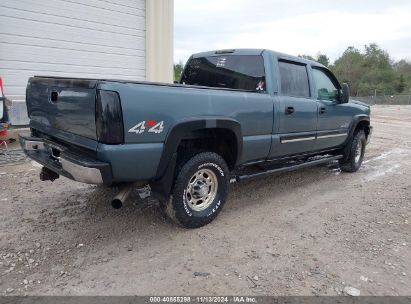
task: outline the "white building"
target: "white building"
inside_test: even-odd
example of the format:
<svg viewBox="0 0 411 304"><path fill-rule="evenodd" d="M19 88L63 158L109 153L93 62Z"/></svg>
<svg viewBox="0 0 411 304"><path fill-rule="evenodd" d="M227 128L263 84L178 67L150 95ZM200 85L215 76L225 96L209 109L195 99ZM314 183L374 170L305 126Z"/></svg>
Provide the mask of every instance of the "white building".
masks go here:
<svg viewBox="0 0 411 304"><path fill-rule="evenodd" d="M28 78L35 75L73 77L80 77L143 80L165 82L173 82L173 0L49 0L45 1L31 0L0 0L0 75L3 79L5 95L13 101L11 121L14 125L26 124L28 120L25 105L25 91Z"/></svg>

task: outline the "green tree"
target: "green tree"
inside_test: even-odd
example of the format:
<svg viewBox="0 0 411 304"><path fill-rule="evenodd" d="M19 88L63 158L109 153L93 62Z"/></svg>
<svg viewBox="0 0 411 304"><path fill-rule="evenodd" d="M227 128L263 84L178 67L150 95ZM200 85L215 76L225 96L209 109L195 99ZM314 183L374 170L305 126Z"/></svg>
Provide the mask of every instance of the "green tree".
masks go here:
<svg viewBox="0 0 411 304"><path fill-rule="evenodd" d="M314 57L313 57L310 55L302 54L304 55L298 55L298 57L303 58L309 60L315 61Z"/></svg>
<svg viewBox="0 0 411 304"><path fill-rule="evenodd" d="M316 58L313 57L313 56L305 54L301 55L298 55L298 57L313 61L315 61L328 67L330 63L330 61L327 55L320 53L319 52Z"/></svg>
<svg viewBox="0 0 411 304"><path fill-rule="evenodd" d="M396 88L397 77L393 68L393 62L387 52L379 47L377 44L373 43L369 45L365 45L364 62L364 66L366 67L366 71L361 80L361 82L368 83L372 87L381 91L385 94L393 94L397 93ZM365 92L358 92L361 94L365 94Z"/></svg>
<svg viewBox="0 0 411 304"><path fill-rule="evenodd" d="M395 63L387 52L374 43L365 46L363 52L353 47L348 47L341 57L337 59L332 67L333 71L341 82L346 82L350 85L353 96L374 94L375 90L381 94L394 94L403 92L411 81L411 66L406 61L402 61ZM401 78L399 70L409 70L410 74L406 74ZM410 75L408 79L405 75Z"/></svg>
<svg viewBox="0 0 411 304"><path fill-rule="evenodd" d="M401 74L398 79L396 86L396 91L399 93L405 92L404 91L406 87L406 84L405 79L403 74Z"/></svg>
<svg viewBox="0 0 411 304"><path fill-rule="evenodd" d="M361 79L366 72L366 68L364 64L364 57L359 50L351 46L344 51L341 57L337 59L332 67L333 72L334 72L338 79L342 82L348 83L350 87L352 96L358 95L360 86Z"/></svg>
<svg viewBox="0 0 411 304"><path fill-rule="evenodd" d="M407 61L403 59L393 64L394 68L398 73L402 74L406 77L411 77L411 63L407 62Z"/></svg>
<svg viewBox="0 0 411 304"><path fill-rule="evenodd" d="M319 53L317 56L317 57L316 61L323 65L327 67L330 65L330 60L328 56L324 54Z"/></svg>
<svg viewBox="0 0 411 304"><path fill-rule="evenodd" d="M396 74L403 75L405 86L403 92L410 92L411 88L411 63L406 61L406 60L403 59L395 63L394 64L394 69Z"/></svg>
<svg viewBox="0 0 411 304"><path fill-rule="evenodd" d="M180 63L174 64L174 79L175 81L179 81L184 68L184 65L182 61L178 62Z"/></svg>
<svg viewBox="0 0 411 304"><path fill-rule="evenodd" d="M367 67L371 67L371 68L384 70L385 69L391 69L392 67L392 62L388 53L384 50L380 48L377 44L373 43L370 44L365 46L364 62Z"/></svg>

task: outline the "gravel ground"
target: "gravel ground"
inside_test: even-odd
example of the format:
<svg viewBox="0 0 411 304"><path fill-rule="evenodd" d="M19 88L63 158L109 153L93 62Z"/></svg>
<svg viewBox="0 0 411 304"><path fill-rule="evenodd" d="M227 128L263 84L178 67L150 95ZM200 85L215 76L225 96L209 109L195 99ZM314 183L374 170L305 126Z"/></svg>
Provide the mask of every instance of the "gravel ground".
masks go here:
<svg viewBox="0 0 411 304"><path fill-rule="evenodd" d="M335 165L321 166L232 186L230 197L224 209L212 224L196 230L188 230L176 227L163 217L154 199L139 200L135 194L125 207L117 211L108 204L115 190L81 184L62 178L53 183L38 181L39 167L28 161L0 167L0 294L16 295L197 295L238 294L261 295L334 295L359 292L363 295L411 295L411 160L411 107L377 106L372 108L374 132L371 144L367 147L366 160L360 171L354 174L341 173Z"/></svg>

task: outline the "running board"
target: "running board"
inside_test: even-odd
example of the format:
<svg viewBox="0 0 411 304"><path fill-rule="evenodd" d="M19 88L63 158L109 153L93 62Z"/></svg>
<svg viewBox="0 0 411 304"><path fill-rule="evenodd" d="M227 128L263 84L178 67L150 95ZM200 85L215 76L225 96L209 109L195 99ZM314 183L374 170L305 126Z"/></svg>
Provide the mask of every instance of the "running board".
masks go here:
<svg viewBox="0 0 411 304"><path fill-rule="evenodd" d="M232 184L234 182L241 182L243 181L261 177L288 172L313 166L326 163L337 160L343 158L343 155L336 155L338 156L333 156L325 157L320 159L316 159L293 165L286 166L274 169L264 171L247 175L242 175L236 176L231 180Z"/></svg>

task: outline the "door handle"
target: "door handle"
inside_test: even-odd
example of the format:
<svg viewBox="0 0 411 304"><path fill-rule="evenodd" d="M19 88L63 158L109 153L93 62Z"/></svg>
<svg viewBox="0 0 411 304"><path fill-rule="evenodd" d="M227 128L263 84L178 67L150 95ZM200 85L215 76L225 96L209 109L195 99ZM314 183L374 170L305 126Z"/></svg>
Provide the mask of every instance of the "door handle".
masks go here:
<svg viewBox="0 0 411 304"><path fill-rule="evenodd" d="M320 114L325 114L326 112L326 107L321 107L319 111Z"/></svg>
<svg viewBox="0 0 411 304"><path fill-rule="evenodd" d="M285 112L286 115L289 115L294 113L295 111L294 107L286 107Z"/></svg>

